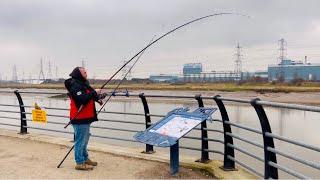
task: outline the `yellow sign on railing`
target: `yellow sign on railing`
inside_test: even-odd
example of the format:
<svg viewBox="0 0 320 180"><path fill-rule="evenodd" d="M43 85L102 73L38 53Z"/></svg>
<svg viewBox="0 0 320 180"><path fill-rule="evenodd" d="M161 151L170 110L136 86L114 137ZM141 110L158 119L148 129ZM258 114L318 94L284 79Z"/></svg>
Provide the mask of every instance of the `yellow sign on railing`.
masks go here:
<svg viewBox="0 0 320 180"><path fill-rule="evenodd" d="M47 121L46 111L37 109L33 109L32 112L32 121L35 122L46 123Z"/></svg>

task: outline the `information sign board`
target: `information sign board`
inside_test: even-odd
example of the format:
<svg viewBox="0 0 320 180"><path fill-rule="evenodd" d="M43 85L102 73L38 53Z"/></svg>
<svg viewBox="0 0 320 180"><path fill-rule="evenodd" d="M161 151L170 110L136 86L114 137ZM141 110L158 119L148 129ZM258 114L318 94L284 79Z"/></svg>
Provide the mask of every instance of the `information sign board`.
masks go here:
<svg viewBox="0 0 320 180"><path fill-rule="evenodd" d="M179 108L172 111L168 113L168 115L153 125L143 132L139 132L133 137L138 141L148 144L163 147L168 147L174 145L178 140L197 126L203 121L211 119L212 113L216 111L216 108L207 108L201 107L192 112L187 112L190 110L186 108Z"/></svg>

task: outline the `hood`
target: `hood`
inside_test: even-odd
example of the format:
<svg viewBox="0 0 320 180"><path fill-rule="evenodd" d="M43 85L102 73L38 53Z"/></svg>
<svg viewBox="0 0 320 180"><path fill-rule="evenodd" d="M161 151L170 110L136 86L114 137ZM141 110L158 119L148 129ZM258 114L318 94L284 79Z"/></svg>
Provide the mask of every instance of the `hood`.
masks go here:
<svg viewBox="0 0 320 180"><path fill-rule="evenodd" d="M73 78L83 82L87 82L86 81L81 74L80 69L80 67L78 67L74 68L74 70L68 75L71 76Z"/></svg>
<svg viewBox="0 0 320 180"><path fill-rule="evenodd" d="M66 80L65 79L65 83L64 81L65 86L68 91L69 92L70 92L71 82L72 84L72 79L70 78Z"/></svg>

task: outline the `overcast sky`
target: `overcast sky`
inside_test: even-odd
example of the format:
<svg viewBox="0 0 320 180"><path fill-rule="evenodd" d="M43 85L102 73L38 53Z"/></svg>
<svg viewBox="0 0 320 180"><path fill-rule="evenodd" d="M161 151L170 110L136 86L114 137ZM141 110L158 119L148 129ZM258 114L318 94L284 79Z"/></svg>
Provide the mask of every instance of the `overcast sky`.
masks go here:
<svg viewBox="0 0 320 180"><path fill-rule="evenodd" d="M251 18L233 15L221 16L207 19L188 26L163 39L147 50L133 71L133 77L146 77L150 74L165 73L181 73L183 63L202 62L205 71L234 70L235 53L237 42L243 47L243 71L266 70L268 65L277 63L278 51L278 40L284 38L288 43L287 57L294 60L301 60L307 55L309 62L320 63L320 1L316 0L240 0L117 0L0 0L0 70L2 78L12 79L12 68L15 63L20 77L24 71L25 76L39 77L40 58L44 58L44 74L48 75L48 60L58 67L59 76L66 78L73 67L81 65L81 59L85 60L90 77L107 78L119 68L124 60L128 59L144 47L155 35L159 36L177 26L195 18L214 13L225 12L233 12L247 14ZM56 68L52 68L53 74Z"/></svg>

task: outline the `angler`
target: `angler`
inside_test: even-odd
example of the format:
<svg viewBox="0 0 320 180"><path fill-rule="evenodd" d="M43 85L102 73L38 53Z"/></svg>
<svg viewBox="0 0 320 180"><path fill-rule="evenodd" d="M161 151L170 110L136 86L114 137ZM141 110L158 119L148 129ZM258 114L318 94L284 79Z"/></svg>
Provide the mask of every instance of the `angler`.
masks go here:
<svg viewBox="0 0 320 180"><path fill-rule="evenodd" d="M90 160L88 154L87 147L90 135L90 124L95 121L98 121L95 104L96 101L102 106L102 100L107 96L100 91L102 90L94 90L90 85L87 79L87 73L84 67L76 67L70 74L71 78L67 79L65 82L65 86L68 91L68 95L70 99L70 122L73 127L75 136L74 145L74 155L76 164L75 169L78 170L92 170L93 166L97 166L97 162Z"/></svg>

